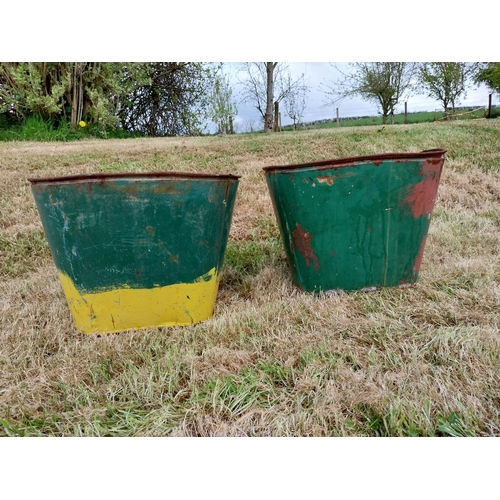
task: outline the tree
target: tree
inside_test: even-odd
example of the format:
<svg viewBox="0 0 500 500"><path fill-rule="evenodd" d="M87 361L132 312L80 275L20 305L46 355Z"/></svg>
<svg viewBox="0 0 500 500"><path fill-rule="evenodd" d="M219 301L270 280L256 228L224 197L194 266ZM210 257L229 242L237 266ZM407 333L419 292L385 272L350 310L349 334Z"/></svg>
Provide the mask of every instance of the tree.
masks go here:
<svg viewBox="0 0 500 500"><path fill-rule="evenodd" d="M254 120L250 119L246 119L244 122L244 131L248 133L254 132L257 130L258 126L258 125Z"/></svg>
<svg viewBox="0 0 500 500"><path fill-rule="evenodd" d="M212 68L205 63L185 62L155 62L141 64L141 69L147 77L147 83L137 86L123 101L123 105L119 113L120 121L124 131L137 132L150 136L162 136L191 135L201 133L202 124L206 122L210 83L213 76Z"/></svg>
<svg viewBox="0 0 500 500"><path fill-rule="evenodd" d="M289 94L284 100L285 109L288 116L293 122L294 130L296 130L296 126L301 122L303 117L304 111L306 107L306 92L298 94L294 93Z"/></svg>
<svg viewBox="0 0 500 500"><path fill-rule="evenodd" d="M232 99L232 89L230 85L228 77L224 73L222 65L214 76L212 92L209 99L209 107L208 109L210 120L216 125L218 134L230 134L234 133L233 122L234 118L237 114L237 108Z"/></svg>
<svg viewBox="0 0 500 500"><path fill-rule="evenodd" d="M327 97L327 105L334 105L347 98L357 96L367 101L375 102L379 108L383 123L385 124L389 115L393 118L396 105L404 98L408 97L415 87L415 78L417 74L418 64L410 62L365 62L363 63L349 63L350 71L345 73L336 68L344 78L340 81L334 82L333 86L328 86L323 90Z"/></svg>
<svg viewBox="0 0 500 500"><path fill-rule="evenodd" d="M308 90L305 80L304 73L294 80L291 76L289 66L283 63L273 62L248 62L243 64L241 69L245 76L240 82L242 86L242 102L251 103L258 110L262 117L264 125L264 132L273 132L276 128L279 110L279 103L285 99L294 96L297 101L304 97Z"/></svg>
<svg viewBox="0 0 500 500"><path fill-rule="evenodd" d="M428 63L423 63L419 70L420 82L427 95L439 101L443 106L445 114L449 119L448 113L450 105L453 113L457 104L459 104L461 96L465 97L467 91L470 86L470 78L477 70L477 63L455 62L430 62Z"/></svg>
<svg viewBox="0 0 500 500"><path fill-rule="evenodd" d="M13 62L11 63L0 63L0 113L8 113L23 119L31 115L38 115L45 119L53 120L57 123L66 120L74 127L82 120L91 123L98 123L107 126L117 123L116 111L119 109L122 96L130 91L132 87L142 80L137 70L138 63L63 62Z"/></svg>
<svg viewBox="0 0 500 500"><path fill-rule="evenodd" d="M484 63L478 65L476 74L474 76L474 81L477 83L484 83L491 91L496 92L500 95L500 62L490 62Z"/></svg>
<svg viewBox="0 0 500 500"><path fill-rule="evenodd" d="M199 133L204 122L208 98L211 69L205 63L190 63L158 62L154 63L44 62L23 62L19 63L0 63L0 113L9 120L13 117L23 119L31 115L38 115L57 124L67 120L75 128L82 121L107 127L121 125L125 131L139 132L148 135L173 135Z"/></svg>

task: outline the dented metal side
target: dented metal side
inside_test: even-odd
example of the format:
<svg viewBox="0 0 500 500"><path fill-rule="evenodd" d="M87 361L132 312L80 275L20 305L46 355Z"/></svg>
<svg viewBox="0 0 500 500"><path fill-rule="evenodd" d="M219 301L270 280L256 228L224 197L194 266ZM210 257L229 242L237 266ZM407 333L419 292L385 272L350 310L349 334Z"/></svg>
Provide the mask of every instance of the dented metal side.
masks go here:
<svg viewBox="0 0 500 500"><path fill-rule="evenodd" d="M236 194L239 176L225 175L162 173L136 174L101 174L39 179L31 179L32 190L55 263L72 313L79 328L86 333L116 331L132 328L193 323L206 319L212 315L218 283L218 275L223 261Z"/></svg>
<svg viewBox="0 0 500 500"><path fill-rule="evenodd" d="M391 286L410 286L417 281L444 160L445 150L437 149L415 153L397 153L336 159L306 164L266 167L264 171L294 282L306 291L357 290Z"/></svg>

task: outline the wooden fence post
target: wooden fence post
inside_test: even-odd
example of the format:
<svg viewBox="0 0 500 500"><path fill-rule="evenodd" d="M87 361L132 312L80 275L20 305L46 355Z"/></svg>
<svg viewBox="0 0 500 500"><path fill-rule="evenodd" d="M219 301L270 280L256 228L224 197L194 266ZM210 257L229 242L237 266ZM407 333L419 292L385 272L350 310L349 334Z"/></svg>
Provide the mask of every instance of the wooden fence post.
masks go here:
<svg viewBox="0 0 500 500"><path fill-rule="evenodd" d="M341 126L340 125L339 116L339 108L336 108L336 119L337 127Z"/></svg>
<svg viewBox="0 0 500 500"><path fill-rule="evenodd" d="M408 123L407 108L407 102L405 102L404 120L404 124L407 124Z"/></svg>
<svg viewBox="0 0 500 500"><path fill-rule="evenodd" d="M492 94L489 94L489 98L488 113L488 118L491 118L492 112Z"/></svg>

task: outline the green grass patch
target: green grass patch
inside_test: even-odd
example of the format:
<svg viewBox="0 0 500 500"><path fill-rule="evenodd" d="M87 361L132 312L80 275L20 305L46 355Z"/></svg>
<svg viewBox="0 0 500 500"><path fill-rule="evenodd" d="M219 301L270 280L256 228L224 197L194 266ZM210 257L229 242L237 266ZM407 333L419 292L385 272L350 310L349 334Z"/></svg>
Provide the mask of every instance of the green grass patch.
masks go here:
<svg viewBox="0 0 500 500"><path fill-rule="evenodd" d="M263 408L272 404L272 393L259 379L258 373L254 370L246 370L240 375L228 376L207 381L194 396L198 404L201 404L202 411L210 411L227 418L232 418L237 417L250 409Z"/></svg>
<svg viewBox="0 0 500 500"><path fill-rule="evenodd" d="M444 417L441 416L437 418L437 434L442 436L449 437L469 437L476 436L475 430L468 426L465 420L459 413L455 412L451 412L448 416Z"/></svg>
<svg viewBox="0 0 500 500"><path fill-rule="evenodd" d="M230 240L227 245L225 254L220 283L222 287L231 288L235 293L239 293L244 295L248 294L252 286L252 279L256 277L263 268L267 266L282 265L284 252L281 240L277 237L262 240L252 239L249 241L243 241L237 242Z"/></svg>
<svg viewBox="0 0 500 500"><path fill-rule="evenodd" d="M128 133L119 128L107 127L103 127L98 124L89 124L83 128L79 126L75 129L67 122L56 123L52 120L44 119L35 115L27 118L23 123L12 125L3 124L0 128L0 141L32 141L43 142L64 141L62 142L76 141L91 137L106 139L109 138L131 138L140 137L141 135L137 133Z"/></svg>
<svg viewBox="0 0 500 500"><path fill-rule="evenodd" d="M340 119L338 125L335 118L328 122L312 125L304 124L304 128L310 129L314 129L361 126L384 126L383 121L381 116L369 116L371 117L345 118ZM416 112L408 113L405 121L405 114L401 113L394 115L394 125L410 124L440 122L445 120L445 113L442 111L426 111L424 112ZM461 111L457 111L456 115L452 116L451 120L456 121L462 121L480 118L484 118L484 109L473 110L472 108ZM495 109L492 118L500 114L500 110ZM385 125L391 125L391 117L388 117ZM288 126L283 129L287 131L293 130L293 127Z"/></svg>
<svg viewBox="0 0 500 500"><path fill-rule="evenodd" d="M4 235L0 233L0 276L14 278L20 277L27 273L36 269L42 259L50 258L51 255L49 246L43 231L35 231L28 234L17 234L13 236Z"/></svg>

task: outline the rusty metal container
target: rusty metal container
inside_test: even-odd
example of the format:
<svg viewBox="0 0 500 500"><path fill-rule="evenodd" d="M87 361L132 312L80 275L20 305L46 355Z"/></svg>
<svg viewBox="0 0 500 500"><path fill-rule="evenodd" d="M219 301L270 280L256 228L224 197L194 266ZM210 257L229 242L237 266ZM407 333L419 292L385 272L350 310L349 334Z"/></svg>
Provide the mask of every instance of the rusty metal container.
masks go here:
<svg viewBox="0 0 500 500"><path fill-rule="evenodd" d="M334 291L371 290L381 287L410 286L417 281L446 151L441 148L414 153L394 153L334 159L303 164L265 167L264 171L294 282L305 291L320 292Z"/></svg>
<svg viewBox="0 0 500 500"><path fill-rule="evenodd" d="M82 175L64 177L29 179L32 191L66 298L77 328L85 333L122 331L130 329L193 324L212 317L218 288L219 275L227 243L239 176L161 172Z"/></svg>

